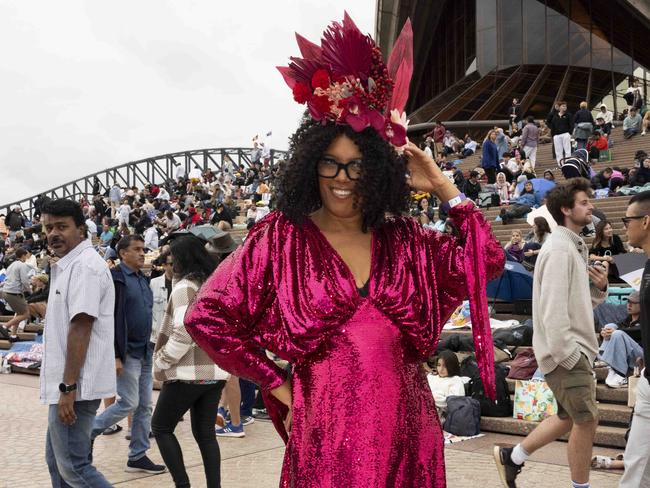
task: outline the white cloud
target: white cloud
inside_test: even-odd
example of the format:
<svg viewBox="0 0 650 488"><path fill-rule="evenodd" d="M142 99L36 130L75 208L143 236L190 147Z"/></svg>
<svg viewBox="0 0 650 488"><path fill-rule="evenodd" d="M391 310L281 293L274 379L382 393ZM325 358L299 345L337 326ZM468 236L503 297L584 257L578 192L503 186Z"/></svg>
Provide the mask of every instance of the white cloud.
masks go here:
<svg viewBox="0 0 650 488"><path fill-rule="evenodd" d="M28 0L19 2L0 0L0 45L4 46L0 75L2 82L0 121L0 202L7 203L124 162L169 152L207 147L248 146L253 135L273 130L273 146L283 150L302 112L274 66L286 64L289 56L299 54L293 34L295 30L315 42L331 20L340 20L346 8L362 31L374 33L375 0L276 0L201 1L119 0L108 2Z"/></svg>

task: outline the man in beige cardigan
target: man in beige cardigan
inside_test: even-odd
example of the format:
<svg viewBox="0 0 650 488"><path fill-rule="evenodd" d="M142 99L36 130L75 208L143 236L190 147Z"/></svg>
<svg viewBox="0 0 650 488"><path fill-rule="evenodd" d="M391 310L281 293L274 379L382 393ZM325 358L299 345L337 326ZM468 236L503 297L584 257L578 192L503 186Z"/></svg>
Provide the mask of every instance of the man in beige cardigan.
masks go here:
<svg viewBox="0 0 650 488"><path fill-rule="evenodd" d="M539 252L534 276L533 295L533 346L538 364L558 402L558 414L544 420L520 443L513 448L494 446L495 461L505 487L512 488L525 460L537 450L569 432L568 459L574 488L588 488L592 446L598 421L595 384L592 366L598 350L593 317L593 307L604 301L607 295L607 262L602 267L588 262L588 247L580 236L581 229L592 222L592 210L590 181L576 177L553 189L546 195L547 209L559 225Z"/></svg>

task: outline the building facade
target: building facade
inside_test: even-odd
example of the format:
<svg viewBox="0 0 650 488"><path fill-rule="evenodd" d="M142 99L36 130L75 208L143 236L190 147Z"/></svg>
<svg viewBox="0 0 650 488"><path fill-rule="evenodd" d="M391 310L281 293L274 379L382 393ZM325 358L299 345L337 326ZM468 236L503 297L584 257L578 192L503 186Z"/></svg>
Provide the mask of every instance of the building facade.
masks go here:
<svg viewBox="0 0 650 488"><path fill-rule="evenodd" d="M384 53L389 49L407 17L412 19L414 34L414 71L407 111L413 124L440 120L473 121L506 119L511 100L518 97L524 113L544 118L556 100L565 99L573 112L583 100L592 108L604 103L620 117L627 105L622 97L634 80L647 98L650 87L650 1L640 0L377 0L376 36Z"/></svg>

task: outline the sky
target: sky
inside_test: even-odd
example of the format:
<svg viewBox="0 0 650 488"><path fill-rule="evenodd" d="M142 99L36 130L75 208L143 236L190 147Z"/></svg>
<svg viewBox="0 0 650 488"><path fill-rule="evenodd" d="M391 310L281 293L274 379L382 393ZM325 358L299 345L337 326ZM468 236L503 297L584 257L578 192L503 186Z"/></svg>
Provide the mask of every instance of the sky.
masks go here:
<svg viewBox="0 0 650 488"><path fill-rule="evenodd" d="M286 150L288 136L295 130L304 107L293 102L291 92L274 66L287 64L289 56L299 56L294 31L316 42L329 22L341 19L346 9L363 32L374 34L376 0L136 0L89 1L75 0L0 0L0 44L3 48L0 69L0 205L28 197L80 177L130 161L171 152L212 147L250 147L252 138L272 131L271 146Z"/></svg>

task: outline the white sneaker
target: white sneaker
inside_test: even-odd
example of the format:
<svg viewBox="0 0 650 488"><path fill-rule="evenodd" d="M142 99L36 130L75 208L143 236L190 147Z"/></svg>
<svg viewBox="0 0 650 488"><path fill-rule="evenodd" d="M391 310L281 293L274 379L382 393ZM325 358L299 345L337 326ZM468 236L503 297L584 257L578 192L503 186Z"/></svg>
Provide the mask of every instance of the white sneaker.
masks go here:
<svg viewBox="0 0 650 488"><path fill-rule="evenodd" d="M646 134L646 131L644 131L640 134L643 136L647 135Z"/></svg>
<svg viewBox="0 0 650 488"><path fill-rule="evenodd" d="M628 386L628 379L616 373L610 367L609 373L605 381L606 385L612 388L622 388Z"/></svg>

